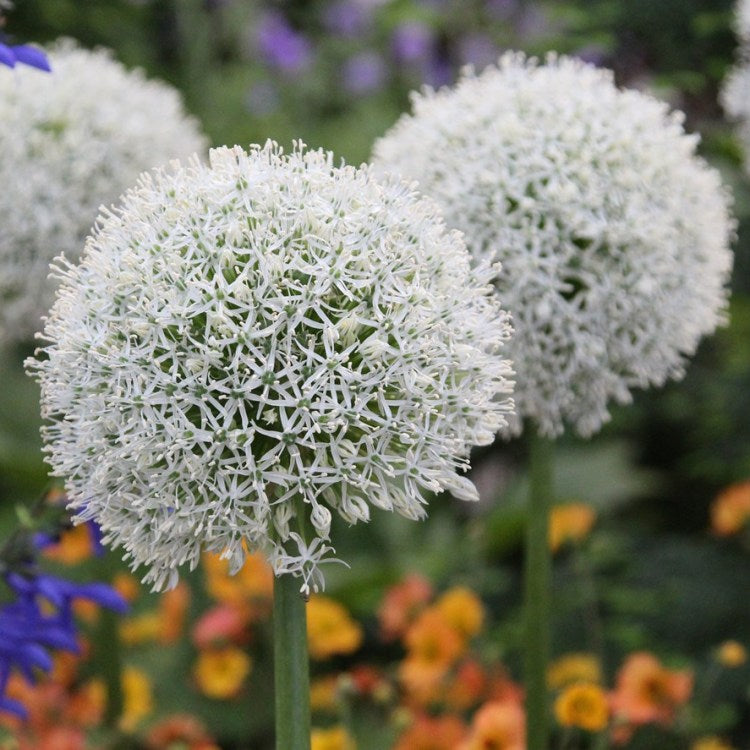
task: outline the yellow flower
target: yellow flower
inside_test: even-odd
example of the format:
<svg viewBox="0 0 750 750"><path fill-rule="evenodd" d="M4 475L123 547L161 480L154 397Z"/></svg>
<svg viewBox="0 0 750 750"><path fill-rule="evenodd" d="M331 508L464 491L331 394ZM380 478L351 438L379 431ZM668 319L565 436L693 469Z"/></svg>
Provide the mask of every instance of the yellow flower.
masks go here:
<svg viewBox="0 0 750 750"><path fill-rule="evenodd" d="M583 541L591 531L596 517L595 511L588 505L581 503L570 503L554 506L551 511L548 538L548 542L551 550L555 552L564 544L569 542L576 543Z"/></svg>
<svg viewBox="0 0 750 750"><path fill-rule="evenodd" d="M547 672L547 683L551 689L560 689L574 682L600 683L602 679L601 668L599 661L594 655L585 653L569 653L558 658L549 665Z"/></svg>
<svg viewBox="0 0 750 750"><path fill-rule="evenodd" d="M312 680L310 688L310 698L311 710L314 712L324 712L333 713L337 710L339 702L339 675L327 675Z"/></svg>
<svg viewBox="0 0 750 750"><path fill-rule="evenodd" d="M705 736L696 740L691 746L690 750L733 750L733 747L717 736Z"/></svg>
<svg viewBox="0 0 750 750"><path fill-rule="evenodd" d="M211 596L218 601L232 605L240 609L247 610L251 620L265 615L269 611L273 596L273 570L261 554L248 554L242 568L234 575L229 574L229 562L218 554L206 553L203 557L203 564L206 577L206 589Z"/></svg>
<svg viewBox="0 0 750 750"><path fill-rule="evenodd" d="M569 686L557 697L554 706L555 716L560 724L564 726L581 728L593 732L600 731L607 727L609 715L606 695L600 686L593 683L578 682Z"/></svg>
<svg viewBox="0 0 750 750"><path fill-rule="evenodd" d="M484 618L484 608L478 596L467 588L461 587L455 587L445 592L438 600L435 605L447 623L466 639L470 638L480 632Z"/></svg>
<svg viewBox="0 0 750 750"><path fill-rule="evenodd" d="M149 611L134 617L129 618L124 620L120 623L119 630L120 637L123 643L128 646L133 646L144 643L155 641L158 637L161 630L161 618L158 612L154 611Z"/></svg>
<svg viewBox="0 0 750 750"><path fill-rule="evenodd" d="M356 743L349 733L342 727L336 727L328 729L313 729L311 735L311 750L356 750Z"/></svg>
<svg viewBox="0 0 750 750"><path fill-rule="evenodd" d="M745 663L747 659L747 652L744 646L736 640L728 640L719 645L716 654L717 661L724 666L730 668L738 667Z"/></svg>
<svg viewBox="0 0 750 750"><path fill-rule="evenodd" d="M197 684L202 693L211 698L220 700L234 697L239 691L244 681L250 672L252 665L250 657L241 649L231 646L207 649L201 652L194 667L194 676Z"/></svg>
<svg viewBox="0 0 750 750"><path fill-rule="evenodd" d="M348 654L357 650L361 644L363 637L363 632L361 626L353 620L344 606L330 598L313 594L310 598L307 607L307 630L309 649L311 657L318 660L325 659L336 654Z"/></svg>
<svg viewBox="0 0 750 750"><path fill-rule="evenodd" d="M750 480L733 484L724 489L715 499L710 509L712 530L719 536L727 536L740 532L750 518Z"/></svg>
<svg viewBox="0 0 750 750"><path fill-rule="evenodd" d="M125 666L122 676L123 700L123 712L119 722L120 728L126 731L132 731L149 714L154 710L153 698L150 680L144 672L132 666Z"/></svg>

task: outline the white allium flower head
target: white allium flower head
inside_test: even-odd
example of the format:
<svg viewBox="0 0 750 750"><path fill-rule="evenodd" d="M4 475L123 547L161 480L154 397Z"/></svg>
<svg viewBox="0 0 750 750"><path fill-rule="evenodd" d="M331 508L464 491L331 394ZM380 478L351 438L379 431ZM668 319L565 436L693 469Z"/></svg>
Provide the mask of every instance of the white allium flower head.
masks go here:
<svg viewBox="0 0 750 750"><path fill-rule="evenodd" d="M750 0L740 0L735 7L735 29L739 39L736 64L731 68L724 81L720 93L720 102L727 116L736 122L737 134L745 156L744 163L746 172L750 173Z"/></svg>
<svg viewBox="0 0 750 750"><path fill-rule="evenodd" d="M509 363L500 356L511 327L493 292L494 267L472 268L460 234L446 229L434 203L418 196L410 186L392 179L376 182L368 168L335 167L331 153L305 150L301 143L288 155L271 142L245 151L238 147L211 150L209 167L196 162L144 175L118 208L102 212L79 265L59 260L60 289L42 335L50 344L27 364L41 384L46 450L54 474L63 478L78 519L97 519L108 542L123 546L133 565L150 566L145 579L158 589L175 584L180 564L197 565L201 549L223 553L237 571L249 550L263 550L277 572L302 576L302 590L323 587L320 563L332 557L330 530L333 512L349 522L367 521L374 506L415 519L425 516L425 493L446 490L465 500L477 499L475 488L463 475L471 445L490 444L512 407Z"/></svg>
<svg viewBox="0 0 750 750"><path fill-rule="evenodd" d="M0 201L0 340L30 340L52 301L54 285L48 277L50 260L64 252L71 260L78 257L101 204L109 204L134 183L141 172L169 161L205 151L208 146L195 120L187 116L177 91L165 83L147 80L141 71L128 71L105 50L88 51L65 39L46 50L53 69L52 74L21 66L0 78L0 182L4 186Z"/></svg>
<svg viewBox="0 0 750 750"><path fill-rule="evenodd" d="M418 181L419 188L439 202L448 224L463 231L470 250L478 261L495 255L504 268L496 283L504 304L512 315L515 332L508 351L517 374L516 413L511 432L519 433L523 419L531 419L543 435L556 436L569 424L581 435L590 436L609 418L608 401L628 402L631 388L653 385L682 376L685 356L693 353L701 336L712 331L725 314L732 257L728 246L733 233L728 197L717 172L695 155L697 137L684 133L681 113L669 113L666 105L640 92L616 89L611 74L570 58L549 56L545 65L511 52L476 77L469 69L453 89L425 90L412 98L413 114L404 115L374 149L374 164L380 172L392 171Z"/></svg>

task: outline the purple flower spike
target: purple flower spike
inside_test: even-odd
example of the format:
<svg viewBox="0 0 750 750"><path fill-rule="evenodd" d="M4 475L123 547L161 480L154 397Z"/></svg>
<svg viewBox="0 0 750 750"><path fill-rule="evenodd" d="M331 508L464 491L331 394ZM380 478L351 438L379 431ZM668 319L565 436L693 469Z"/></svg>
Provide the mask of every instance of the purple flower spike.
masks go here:
<svg viewBox="0 0 750 750"><path fill-rule="evenodd" d="M29 45L16 45L12 49L18 62L47 72L51 72L51 66L45 54L40 50Z"/></svg>
<svg viewBox="0 0 750 750"><path fill-rule="evenodd" d="M0 63L7 66L11 68L15 67L16 63L16 59L15 55L10 47L4 44L0 43Z"/></svg>
<svg viewBox="0 0 750 750"><path fill-rule="evenodd" d="M382 84L385 77L385 67L382 59L376 52L363 52L350 58L345 63L343 71L343 80L345 88L353 94L366 94L378 89Z"/></svg>
<svg viewBox="0 0 750 750"><path fill-rule="evenodd" d="M18 63L33 67L48 72L52 69L45 54L40 50L34 47L27 45L19 45L9 46L0 42L0 63L12 68Z"/></svg>
<svg viewBox="0 0 750 750"><path fill-rule="evenodd" d="M295 72L300 70L308 64L312 54L310 42L301 34L292 28L284 16L279 13L268 13L260 23L257 32L257 42L260 51L267 63L286 72Z"/></svg>
<svg viewBox="0 0 750 750"><path fill-rule="evenodd" d="M394 30L392 38L392 46L395 57L401 62L409 63L425 59L430 54L433 44L433 31L425 24L418 21L410 21L400 25Z"/></svg>
<svg viewBox="0 0 750 750"><path fill-rule="evenodd" d="M371 16L369 9L351 0L341 0L326 7L323 14L323 22L327 30L338 35L351 38L359 35L365 31L371 22Z"/></svg>

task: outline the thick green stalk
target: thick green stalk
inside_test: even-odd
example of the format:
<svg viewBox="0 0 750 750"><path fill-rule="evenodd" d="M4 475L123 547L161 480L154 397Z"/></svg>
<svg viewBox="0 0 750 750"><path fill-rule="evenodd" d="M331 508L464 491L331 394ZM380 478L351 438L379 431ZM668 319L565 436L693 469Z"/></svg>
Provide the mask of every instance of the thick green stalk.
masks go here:
<svg viewBox="0 0 750 750"><path fill-rule="evenodd" d="M306 623L306 603L300 592L300 580L291 575L277 576L274 583L274 613L273 617L275 682L276 750L310 750L309 664L308 659Z"/></svg>
<svg viewBox="0 0 750 750"><path fill-rule="evenodd" d="M532 431L530 442L530 487L527 511L527 524L525 558L525 634L524 638L526 705L527 750L547 750L549 734L548 703L546 677L550 646L550 622L551 556L548 543L548 532L552 487L553 443Z"/></svg>

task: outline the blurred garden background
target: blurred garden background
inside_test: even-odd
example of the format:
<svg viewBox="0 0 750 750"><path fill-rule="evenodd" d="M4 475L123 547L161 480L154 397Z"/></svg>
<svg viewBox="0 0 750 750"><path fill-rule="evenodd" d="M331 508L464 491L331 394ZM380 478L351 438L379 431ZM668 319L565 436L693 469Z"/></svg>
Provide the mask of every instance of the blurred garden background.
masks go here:
<svg viewBox="0 0 750 750"><path fill-rule="evenodd" d="M556 703L555 748L750 749L750 596L750 177L743 171L741 147L717 100L721 83L737 56L729 0L288 0L17 0L4 29L14 41L44 44L65 35L88 47L107 46L121 62L176 85L214 145L303 141L355 164L368 160L373 143L407 108L410 89L451 84L465 64L481 69L509 48L541 56L553 49L614 70L619 84L649 91L687 113L686 128L702 135L701 153L721 171L734 196L738 224L730 324L703 342L683 381L636 394L632 406L614 408L612 421L591 441L563 437L556 460L554 563L552 700L562 697L571 681L599 685L610 712L630 701L640 721L600 720L593 692L583 710ZM416 523L384 513L338 537L337 553L350 564L330 569L325 594L310 601L309 622L316 750L455 748L489 704L521 705L521 571L526 487L526 445L520 438L476 452L471 475L482 496L477 506L438 496L430 505L428 521ZM270 610L271 575L261 560L253 560L236 578L229 578L220 561L211 558L168 595L150 595L112 554L96 557L85 526L47 550L48 567L76 580L111 580L132 602L131 614L117 619L119 650L101 613L82 607L83 656L66 658L36 687L15 686L32 710L28 723L6 718L0 748L192 747L261 750L273 747ZM0 521L5 537L39 498L54 493L40 451L37 386L22 371L30 346L2 350L0 366ZM105 707L101 677L115 669L123 675L123 714ZM495 743L475 746L514 749L512 711L495 720Z"/></svg>

